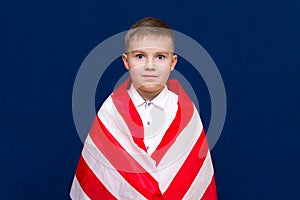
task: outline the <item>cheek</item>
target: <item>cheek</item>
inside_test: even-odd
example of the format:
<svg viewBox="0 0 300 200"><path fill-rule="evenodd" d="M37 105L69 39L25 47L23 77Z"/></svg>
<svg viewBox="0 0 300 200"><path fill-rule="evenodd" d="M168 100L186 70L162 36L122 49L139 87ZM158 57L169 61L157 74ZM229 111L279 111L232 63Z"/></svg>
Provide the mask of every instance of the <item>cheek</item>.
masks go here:
<svg viewBox="0 0 300 200"><path fill-rule="evenodd" d="M172 69L168 66L164 66L164 67L159 68L159 70L158 70L160 75L164 77L168 77L170 74L170 69Z"/></svg>
<svg viewBox="0 0 300 200"><path fill-rule="evenodd" d="M144 62L141 60L130 59L128 62L129 66L132 68L136 68L144 65Z"/></svg>
<svg viewBox="0 0 300 200"><path fill-rule="evenodd" d="M130 69L132 69L139 68L141 65L141 61L136 61L132 59L129 59L128 64Z"/></svg>
<svg viewBox="0 0 300 200"><path fill-rule="evenodd" d="M132 79L137 79L138 75L137 71L133 69L132 68L129 72Z"/></svg>
<svg viewBox="0 0 300 200"><path fill-rule="evenodd" d="M130 74L134 75L138 75L141 74L144 68L140 66L136 66L132 65L129 67Z"/></svg>
<svg viewBox="0 0 300 200"><path fill-rule="evenodd" d="M131 80L132 80L134 84L140 84L141 81L142 83L141 77L141 73L139 68L131 68L129 72L130 74Z"/></svg>

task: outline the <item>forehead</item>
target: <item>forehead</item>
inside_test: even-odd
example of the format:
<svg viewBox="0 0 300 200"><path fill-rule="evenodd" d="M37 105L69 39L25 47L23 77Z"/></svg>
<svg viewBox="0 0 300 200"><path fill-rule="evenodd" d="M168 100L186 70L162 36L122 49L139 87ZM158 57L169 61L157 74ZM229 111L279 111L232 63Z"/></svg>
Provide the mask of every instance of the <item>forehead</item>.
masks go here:
<svg viewBox="0 0 300 200"><path fill-rule="evenodd" d="M156 50L154 49L160 50L172 52L173 50L173 46L171 38L170 38L166 36L156 36L148 35L150 36L145 36L141 38L133 38L130 42L128 51L145 50L145 51L150 50Z"/></svg>

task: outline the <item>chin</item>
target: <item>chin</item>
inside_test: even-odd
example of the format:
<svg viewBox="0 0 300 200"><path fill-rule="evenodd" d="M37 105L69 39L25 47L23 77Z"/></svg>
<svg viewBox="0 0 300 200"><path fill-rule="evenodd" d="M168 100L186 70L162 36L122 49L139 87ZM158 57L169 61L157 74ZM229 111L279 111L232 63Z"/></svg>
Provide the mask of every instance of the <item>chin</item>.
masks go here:
<svg viewBox="0 0 300 200"><path fill-rule="evenodd" d="M138 88L141 90L147 92L155 92L162 89L164 86L160 84L146 84Z"/></svg>

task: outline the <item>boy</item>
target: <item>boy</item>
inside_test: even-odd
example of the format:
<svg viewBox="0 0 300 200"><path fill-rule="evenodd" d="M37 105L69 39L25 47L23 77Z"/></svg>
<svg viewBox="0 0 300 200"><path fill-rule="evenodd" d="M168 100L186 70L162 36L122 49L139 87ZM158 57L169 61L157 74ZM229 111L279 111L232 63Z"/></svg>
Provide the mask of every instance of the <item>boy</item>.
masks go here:
<svg viewBox="0 0 300 200"><path fill-rule="evenodd" d="M168 81L170 73L174 68L177 62L177 57L174 53L174 38L172 30L166 23L158 19L147 17L135 23L125 36L126 53L121 56L125 67L130 72L130 78L117 89L107 99L101 107L93 124L85 143L70 193L71 199L173 199L207 199L212 200L217 199L212 163L202 124L197 110L177 81Z"/></svg>

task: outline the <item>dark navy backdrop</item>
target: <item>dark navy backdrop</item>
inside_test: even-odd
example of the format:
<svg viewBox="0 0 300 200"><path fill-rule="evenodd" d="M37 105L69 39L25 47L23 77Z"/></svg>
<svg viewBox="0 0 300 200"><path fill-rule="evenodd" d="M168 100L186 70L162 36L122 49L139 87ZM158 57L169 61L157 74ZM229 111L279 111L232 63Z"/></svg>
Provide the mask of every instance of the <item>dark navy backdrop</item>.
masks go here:
<svg viewBox="0 0 300 200"><path fill-rule="evenodd" d="M153 16L167 21L175 30L185 33L199 42L209 53L219 68L225 84L228 101L228 107L226 123L220 139L212 152L214 160L219 199L223 200L268 199L296 199L299 195L300 162L298 142L300 138L297 126L299 122L299 75L300 71L299 54L299 1L293 0L284 2L259 0L245 2L241 1L164 1L159 2L149 1L145 2L135 1L103 2L94 0L82 1L51 0L41 1L14 1L1 2L0 12L1 28L0 36L1 52L1 100L1 157L0 172L1 176L0 199L69 199L68 194L82 146L81 142L76 132L72 116L72 89L76 74L83 60L94 47L107 38L126 29L135 21L146 16ZM120 65L120 60L116 60L115 65L119 67L109 68L110 74L102 79L99 86L103 85L101 92L97 92L96 104L100 104L112 89L105 82L117 79L124 71ZM200 106L205 127L209 125L210 109L206 89L199 88L200 98L204 97ZM183 71L193 83L202 78L189 76L191 72ZM181 69L185 62L181 60Z"/></svg>

